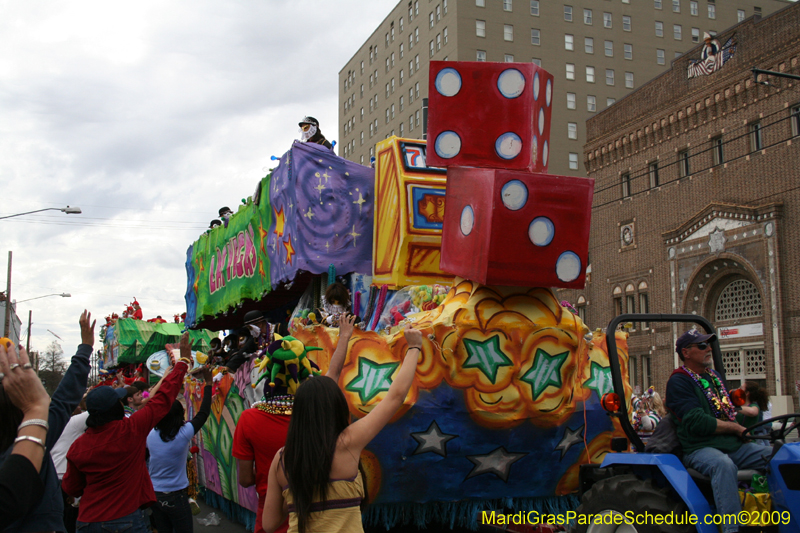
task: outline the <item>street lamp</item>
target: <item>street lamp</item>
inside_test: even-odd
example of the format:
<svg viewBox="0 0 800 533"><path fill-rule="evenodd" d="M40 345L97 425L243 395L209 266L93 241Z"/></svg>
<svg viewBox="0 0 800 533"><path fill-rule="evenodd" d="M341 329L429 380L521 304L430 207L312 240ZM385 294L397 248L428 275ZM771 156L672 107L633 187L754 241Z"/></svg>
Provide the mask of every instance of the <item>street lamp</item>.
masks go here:
<svg viewBox="0 0 800 533"><path fill-rule="evenodd" d="M73 207L67 206L63 208L48 208L42 209L0 217L0 219L10 218L30 214L41 212L49 210L57 210L67 214L81 214L82 212L79 207Z"/></svg>
<svg viewBox="0 0 800 533"><path fill-rule="evenodd" d="M15 305L21 303L29 301L47 297L54 296L67 297L71 297L71 293L53 293L55 294L50 294L33 298L17 301L14 302Z"/></svg>

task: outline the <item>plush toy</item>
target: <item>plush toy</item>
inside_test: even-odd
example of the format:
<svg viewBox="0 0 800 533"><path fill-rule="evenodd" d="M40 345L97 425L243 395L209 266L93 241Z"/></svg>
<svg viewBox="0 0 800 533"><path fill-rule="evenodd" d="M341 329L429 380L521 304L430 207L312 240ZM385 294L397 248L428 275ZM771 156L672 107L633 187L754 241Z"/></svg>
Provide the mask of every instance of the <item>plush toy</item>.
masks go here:
<svg viewBox="0 0 800 533"><path fill-rule="evenodd" d="M398 305L393 306L390 310L391 318L391 325L396 326L405 319L411 308L412 304L410 300L406 300L406 301Z"/></svg>
<svg viewBox="0 0 800 533"><path fill-rule="evenodd" d="M262 359L257 362L260 376L253 387L257 386L263 379L269 378L269 385L270 393L274 395L276 387L286 388L288 393L293 395L302 380L312 375L319 375L319 367L307 357L307 352L323 349L318 347L307 347L299 340L291 336L282 337L275 333L275 341L269 345Z"/></svg>

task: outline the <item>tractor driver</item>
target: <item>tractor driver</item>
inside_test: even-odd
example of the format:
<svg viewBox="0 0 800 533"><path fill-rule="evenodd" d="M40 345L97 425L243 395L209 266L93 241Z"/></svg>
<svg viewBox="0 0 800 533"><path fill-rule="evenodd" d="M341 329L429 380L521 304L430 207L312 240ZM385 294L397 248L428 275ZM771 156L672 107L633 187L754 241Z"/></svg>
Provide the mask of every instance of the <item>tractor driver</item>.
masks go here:
<svg viewBox="0 0 800 533"><path fill-rule="evenodd" d="M713 362L710 342L716 338L713 334L703 334L695 330L690 330L679 337L676 343L676 351L683 364L673 372L667 383L666 396L667 407L677 419L677 435L684 452L683 463L688 468L692 468L711 479L717 514L735 514L741 511L737 482L737 469L750 469L765 470L771 448L752 443L744 443L740 437L746 428L737 421L737 413L720 375L711 368ZM724 533L739 532L739 524L725 524L723 528Z"/></svg>

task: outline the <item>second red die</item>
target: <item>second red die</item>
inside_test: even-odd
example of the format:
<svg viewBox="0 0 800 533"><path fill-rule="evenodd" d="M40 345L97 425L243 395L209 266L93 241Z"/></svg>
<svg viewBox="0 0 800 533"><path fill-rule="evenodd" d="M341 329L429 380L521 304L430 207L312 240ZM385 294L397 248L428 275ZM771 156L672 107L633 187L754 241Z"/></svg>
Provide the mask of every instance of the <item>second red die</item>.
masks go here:
<svg viewBox="0 0 800 533"><path fill-rule="evenodd" d="M449 167L440 266L443 271L487 285L542 286L569 288L583 288L585 282L594 180L589 178L570 177L497 169Z"/></svg>

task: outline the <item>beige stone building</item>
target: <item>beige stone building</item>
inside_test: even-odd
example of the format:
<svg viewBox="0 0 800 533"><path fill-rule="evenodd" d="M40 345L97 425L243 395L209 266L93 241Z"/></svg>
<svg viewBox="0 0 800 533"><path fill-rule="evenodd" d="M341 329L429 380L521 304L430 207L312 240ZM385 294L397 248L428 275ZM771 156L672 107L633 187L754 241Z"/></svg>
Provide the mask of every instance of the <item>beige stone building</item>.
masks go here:
<svg viewBox="0 0 800 533"><path fill-rule="evenodd" d="M423 100L427 98L429 60L536 62L555 76L555 110L552 121L550 172L554 174L586 175L580 160L586 138L585 121L668 68L673 60L702 41L704 33L720 32L753 15L767 15L787 5L786 0L568 0L557 2L546 0L401 0L339 72L339 125L337 151L343 158L368 165L376 142L392 135L423 139L425 119Z"/></svg>
<svg viewBox="0 0 800 533"><path fill-rule="evenodd" d="M752 68L800 76L800 5L794 4L764 18L752 17L716 36L726 62L716 71L689 79L693 61L701 59L706 46L700 44L672 63L673 67L586 122L588 137L582 159L589 176L596 179L589 253L592 274L583 291L559 291L561 297L574 303L590 327L603 327L622 312L685 313L705 316L718 328L728 382L736 387L744 380L755 380L767 387L775 407L774 414L796 411L800 373L800 280L796 272L800 254L800 80L763 74L756 84ZM673 345L684 327L663 323L636 323L629 334L631 381L644 389L651 384L663 393L667 379L677 363Z"/></svg>

